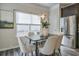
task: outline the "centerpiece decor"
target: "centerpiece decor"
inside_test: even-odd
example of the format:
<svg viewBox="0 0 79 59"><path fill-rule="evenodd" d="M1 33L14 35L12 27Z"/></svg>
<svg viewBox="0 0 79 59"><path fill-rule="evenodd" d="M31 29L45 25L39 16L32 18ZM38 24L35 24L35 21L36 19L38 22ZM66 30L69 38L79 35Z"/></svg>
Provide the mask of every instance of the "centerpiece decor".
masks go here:
<svg viewBox="0 0 79 59"><path fill-rule="evenodd" d="M48 31L49 23L47 19L46 15L42 15L41 20L42 34L44 36L48 36Z"/></svg>

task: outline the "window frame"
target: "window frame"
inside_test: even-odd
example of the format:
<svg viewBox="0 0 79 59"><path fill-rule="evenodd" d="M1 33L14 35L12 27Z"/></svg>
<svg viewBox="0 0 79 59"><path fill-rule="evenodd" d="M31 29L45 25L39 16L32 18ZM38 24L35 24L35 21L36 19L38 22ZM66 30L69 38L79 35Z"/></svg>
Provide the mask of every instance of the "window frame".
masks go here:
<svg viewBox="0 0 79 59"><path fill-rule="evenodd" d="M41 23L40 24L34 24L32 23L33 20L32 20L32 15L35 15L36 14L24 13L24 12L20 12L25 14L30 14L31 15L30 17L31 17L31 24L26 24L26 23L18 23L16 22L16 29L18 25L26 25L26 26L29 26L29 32L31 32L33 30L31 29L32 26L40 26L41 29ZM40 18L40 22L41 22L41 18ZM18 33L18 30L17 30L17 33ZM19 12L17 11L16 13ZM39 15L37 15L38 17ZM16 14L17 15L17 14ZM16 20L17 21L17 20Z"/></svg>

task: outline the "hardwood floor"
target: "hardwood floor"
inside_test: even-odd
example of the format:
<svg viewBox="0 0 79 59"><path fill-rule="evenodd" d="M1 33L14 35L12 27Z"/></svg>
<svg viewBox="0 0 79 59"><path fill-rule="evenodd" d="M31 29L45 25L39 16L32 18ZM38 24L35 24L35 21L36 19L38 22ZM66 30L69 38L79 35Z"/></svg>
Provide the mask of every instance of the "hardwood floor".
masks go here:
<svg viewBox="0 0 79 59"><path fill-rule="evenodd" d="M4 51L2 51L0 52L0 56L20 56L20 49L18 48L13 49Z"/></svg>
<svg viewBox="0 0 79 59"><path fill-rule="evenodd" d="M64 56L79 56L79 49L73 49L63 46L61 46L61 55ZM21 53L19 48L16 48L14 49L3 51L0 52L0 56L21 56ZM35 57L35 54L34 55ZM30 56L31 56L31 55L30 54Z"/></svg>
<svg viewBox="0 0 79 59"><path fill-rule="evenodd" d="M61 47L61 52L62 56L79 56L79 49L74 49L62 46Z"/></svg>

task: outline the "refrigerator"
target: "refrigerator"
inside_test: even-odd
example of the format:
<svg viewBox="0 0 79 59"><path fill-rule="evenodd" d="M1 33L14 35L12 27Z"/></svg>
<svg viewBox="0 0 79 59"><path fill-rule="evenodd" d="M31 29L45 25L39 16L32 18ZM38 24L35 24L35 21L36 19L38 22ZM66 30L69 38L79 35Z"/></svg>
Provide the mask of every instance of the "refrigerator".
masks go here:
<svg viewBox="0 0 79 59"><path fill-rule="evenodd" d="M63 17L60 19L60 31L63 32L64 32L63 40L62 41L62 45L68 47L72 48L76 48L76 16L74 15L71 16Z"/></svg>

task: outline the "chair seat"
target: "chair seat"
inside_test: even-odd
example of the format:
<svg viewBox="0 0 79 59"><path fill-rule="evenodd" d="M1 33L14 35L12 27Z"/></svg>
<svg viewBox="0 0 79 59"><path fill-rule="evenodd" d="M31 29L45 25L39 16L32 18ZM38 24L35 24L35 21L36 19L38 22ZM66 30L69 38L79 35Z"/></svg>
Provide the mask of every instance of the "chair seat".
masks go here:
<svg viewBox="0 0 79 59"><path fill-rule="evenodd" d="M50 51L49 49L51 48L47 49L39 48L39 53L46 55L52 55L54 53L52 51L54 50Z"/></svg>
<svg viewBox="0 0 79 59"><path fill-rule="evenodd" d="M27 47L28 52L31 52L35 50L35 45L29 44L31 45L27 45L30 47Z"/></svg>
<svg viewBox="0 0 79 59"><path fill-rule="evenodd" d="M27 53L31 52L35 50L35 46L33 45L27 45L29 46L25 46L23 47L23 51L21 52Z"/></svg>

